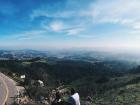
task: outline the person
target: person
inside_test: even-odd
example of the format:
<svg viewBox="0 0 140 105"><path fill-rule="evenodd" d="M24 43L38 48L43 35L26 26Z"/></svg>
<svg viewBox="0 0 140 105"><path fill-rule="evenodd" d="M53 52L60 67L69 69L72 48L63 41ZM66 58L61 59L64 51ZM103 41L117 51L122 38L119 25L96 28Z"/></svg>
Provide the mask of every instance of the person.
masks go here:
<svg viewBox="0 0 140 105"><path fill-rule="evenodd" d="M76 89L72 88L71 88L70 92L71 90L71 95L68 100L68 103L71 105L80 105L80 99L79 94L74 90Z"/></svg>
<svg viewBox="0 0 140 105"><path fill-rule="evenodd" d="M56 97L54 101L53 101L51 105L62 105L61 95L60 92L56 92L56 96L55 94Z"/></svg>

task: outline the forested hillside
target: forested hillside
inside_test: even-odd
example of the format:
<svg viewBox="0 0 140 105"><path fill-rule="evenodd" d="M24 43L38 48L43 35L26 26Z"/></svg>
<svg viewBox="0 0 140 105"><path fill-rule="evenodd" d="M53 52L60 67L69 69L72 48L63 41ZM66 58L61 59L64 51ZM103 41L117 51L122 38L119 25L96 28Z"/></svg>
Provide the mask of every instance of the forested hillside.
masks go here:
<svg viewBox="0 0 140 105"><path fill-rule="evenodd" d="M6 74L17 80L21 83L21 85L25 86L27 90L30 93L28 93L32 99L38 100L40 96L48 96L49 92L55 88L64 84L65 88L70 88L72 87L79 91L79 95L80 93L82 103L84 102L87 96L88 96L92 97L93 101L93 105L126 105L124 104L131 105L138 105L138 104L140 100L140 94L139 96L140 90L140 71L139 67L132 68L130 69L126 69L127 67L123 63L115 62L104 62L106 61L100 62L89 62L77 60L56 60L51 62L46 59L34 59L32 60L6 60L0 61L0 71ZM36 85L32 85L32 82L37 80L41 80L45 83L45 87L36 87ZM26 78L24 82L20 81L20 78L17 78L21 75L26 75ZM16 77L12 74L16 74ZM134 103L136 104L131 104Z"/></svg>

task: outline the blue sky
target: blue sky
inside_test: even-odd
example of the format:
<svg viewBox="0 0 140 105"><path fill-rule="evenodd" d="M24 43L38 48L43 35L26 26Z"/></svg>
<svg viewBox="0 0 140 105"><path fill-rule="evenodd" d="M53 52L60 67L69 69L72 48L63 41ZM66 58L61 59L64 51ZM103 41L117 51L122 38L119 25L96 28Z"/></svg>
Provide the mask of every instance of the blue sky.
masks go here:
<svg viewBox="0 0 140 105"><path fill-rule="evenodd" d="M18 48L22 49L27 48L36 49L59 48L72 48L74 47L79 48L83 47L94 48L111 48L109 49L118 48L123 48L134 49L140 48L140 0L0 0L0 48Z"/></svg>

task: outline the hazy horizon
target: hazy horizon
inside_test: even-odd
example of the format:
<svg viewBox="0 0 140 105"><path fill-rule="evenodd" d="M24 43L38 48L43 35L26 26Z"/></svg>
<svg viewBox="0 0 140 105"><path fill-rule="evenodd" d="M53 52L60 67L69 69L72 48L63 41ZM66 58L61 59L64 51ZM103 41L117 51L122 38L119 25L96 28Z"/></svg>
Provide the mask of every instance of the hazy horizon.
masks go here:
<svg viewBox="0 0 140 105"><path fill-rule="evenodd" d="M58 53L63 52L70 52L68 53L77 52L86 52L84 53L89 52L94 52L92 53L97 52L104 53L113 54L117 54L126 55L124 54L128 55L127 54L129 55L140 56L140 49L135 49L131 50L133 49L130 50L129 48L122 48L124 49L120 48L113 48L115 49L111 48L109 48L105 47L107 48L99 47L90 48L88 47L78 47L62 48L63 47L59 48L52 47L50 48L42 48L44 49L40 48L23 48L11 47L13 48L0 47L0 50L15 51L31 51L29 50L38 51L57 53L58 51Z"/></svg>

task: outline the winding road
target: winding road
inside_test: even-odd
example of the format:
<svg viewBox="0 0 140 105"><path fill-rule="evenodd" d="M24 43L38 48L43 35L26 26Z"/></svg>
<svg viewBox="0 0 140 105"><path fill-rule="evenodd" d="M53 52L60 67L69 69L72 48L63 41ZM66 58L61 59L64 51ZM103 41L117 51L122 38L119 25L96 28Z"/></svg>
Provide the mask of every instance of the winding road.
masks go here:
<svg viewBox="0 0 140 105"><path fill-rule="evenodd" d="M17 93L16 82L12 80L12 79L1 73L0 74L0 105L6 105L4 104L9 105L14 102L14 96L18 94Z"/></svg>

